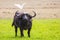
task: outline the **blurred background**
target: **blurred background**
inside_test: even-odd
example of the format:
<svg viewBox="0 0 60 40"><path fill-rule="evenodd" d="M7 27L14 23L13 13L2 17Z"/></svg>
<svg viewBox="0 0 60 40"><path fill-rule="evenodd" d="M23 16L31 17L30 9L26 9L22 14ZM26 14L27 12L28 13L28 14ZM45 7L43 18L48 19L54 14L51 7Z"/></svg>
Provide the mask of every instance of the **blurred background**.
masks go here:
<svg viewBox="0 0 60 40"><path fill-rule="evenodd" d="M36 19L45 18L60 18L60 0L0 0L0 18L13 18L14 15L17 9L18 10L25 12L25 11L31 13L29 14L33 14L32 10L34 10L37 14L36 18L35 16ZM13 5L16 4L24 4L22 3L26 3L24 6L24 8L22 10L15 6Z"/></svg>

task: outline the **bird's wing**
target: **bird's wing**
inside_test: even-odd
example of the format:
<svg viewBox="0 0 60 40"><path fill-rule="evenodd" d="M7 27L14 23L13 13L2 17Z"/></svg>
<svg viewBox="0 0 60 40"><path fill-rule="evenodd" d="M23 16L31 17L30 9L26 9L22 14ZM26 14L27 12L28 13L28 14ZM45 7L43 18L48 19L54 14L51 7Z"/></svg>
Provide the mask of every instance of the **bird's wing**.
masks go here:
<svg viewBox="0 0 60 40"><path fill-rule="evenodd" d="M13 4L16 6L21 9L23 9L23 8L25 4L24 2L23 4L19 5L21 4Z"/></svg>

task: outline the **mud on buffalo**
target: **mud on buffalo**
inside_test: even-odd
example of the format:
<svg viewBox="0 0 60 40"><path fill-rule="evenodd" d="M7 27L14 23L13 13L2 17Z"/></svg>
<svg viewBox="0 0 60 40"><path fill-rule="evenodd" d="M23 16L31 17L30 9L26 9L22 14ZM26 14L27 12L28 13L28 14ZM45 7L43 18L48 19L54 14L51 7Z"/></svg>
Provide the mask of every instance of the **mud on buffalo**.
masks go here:
<svg viewBox="0 0 60 40"><path fill-rule="evenodd" d="M31 11L34 13L34 16L30 15L26 12L27 13L23 12L16 11L14 17L12 24L13 27L14 25L15 31L15 38L17 35L17 28L21 29L20 30L21 36L22 38L24 36L23 31L24 30L28 30L28 37L30 37L30 33L32 26L32 17L33 19L36 15L36 12L35 11Z"/></svg>

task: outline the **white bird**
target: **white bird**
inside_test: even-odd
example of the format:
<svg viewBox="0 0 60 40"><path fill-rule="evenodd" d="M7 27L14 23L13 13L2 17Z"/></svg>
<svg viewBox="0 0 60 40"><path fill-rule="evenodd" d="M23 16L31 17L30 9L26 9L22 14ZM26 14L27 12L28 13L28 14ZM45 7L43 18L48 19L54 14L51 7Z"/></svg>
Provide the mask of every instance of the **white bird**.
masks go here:
<svg viewBox="0 0 60 40"><path fill-rule="evenodd" d="M24 4L13 4L16 6L21 9L23 9L23 8L26 3L22 3Z"/></svg>

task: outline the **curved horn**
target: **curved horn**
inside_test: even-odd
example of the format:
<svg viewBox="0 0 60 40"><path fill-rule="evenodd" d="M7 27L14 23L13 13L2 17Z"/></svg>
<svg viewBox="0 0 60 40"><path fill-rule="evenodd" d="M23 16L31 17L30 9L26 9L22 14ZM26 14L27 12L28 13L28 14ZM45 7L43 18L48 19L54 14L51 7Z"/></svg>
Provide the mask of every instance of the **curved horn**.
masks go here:
<svg viewBox="0 0 60 40"><path fill-rule="evenodd" d="M36 12L34 11L33 10L34 16L31 17L34 17L36 16Z"/></svg>

